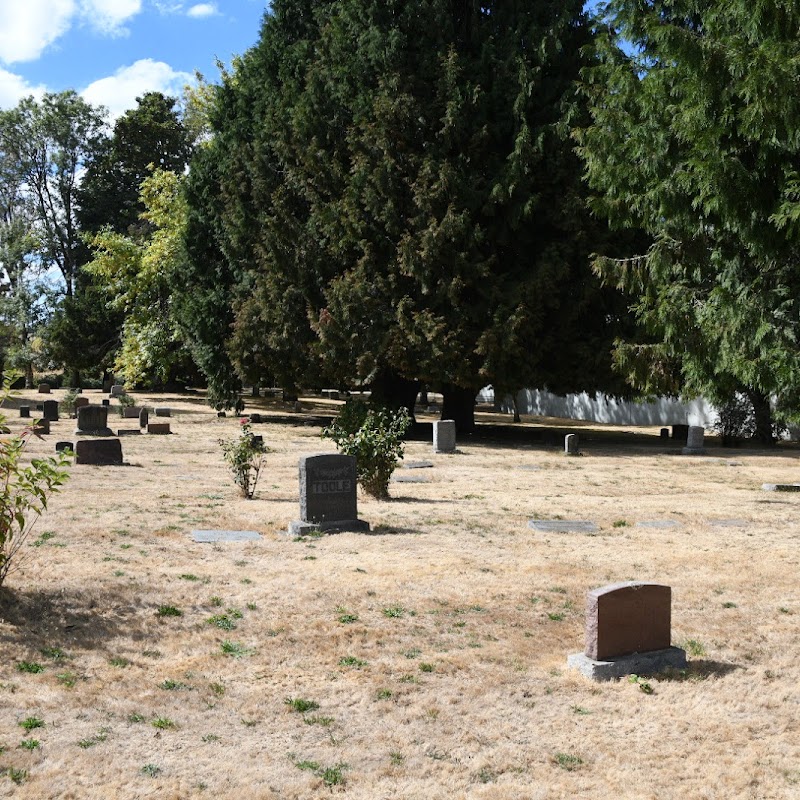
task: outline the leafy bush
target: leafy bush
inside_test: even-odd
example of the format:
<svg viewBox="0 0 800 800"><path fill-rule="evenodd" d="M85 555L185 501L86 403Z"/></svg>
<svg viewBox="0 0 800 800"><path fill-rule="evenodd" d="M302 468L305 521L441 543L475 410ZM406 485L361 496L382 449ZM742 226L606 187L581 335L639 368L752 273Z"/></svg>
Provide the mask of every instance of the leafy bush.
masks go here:
<svg viewBox="0 0 800 800"><path fill-rule="evenodd" d="M218 440L223 452L223 456L233 474L235 483L239 486L242 495L249 500L253 497L264 460L264 456L269 450L263 444L260 438L256 439L252 431L249 418L240 419L241 431L239 436L230 440Z"/></svg>
<svg viewBox="0 0 800 800"><path fill-rule="evenodd" d="M387 499L390 476L403 456L404 448L402 438L412 422L404 407L397 411L371 407L360 401L348 400L337 418L322 431L322 436L334 441L340 453L355 456L356 460L357 479L366 493L378 499Z"/></svg>
<svg viewBox="0 0 800 800"><path fill-rule="evenodd" d="M11 569L20 565L19 553L37 519L47 508L48 497L66 481L68 473L65 468L69 461L69 454L61 451L55 457L33 458L27 466L22 462L27 443L34 434L31 427L26 427L20 435L11 435L4 415L0 413L0 432L4 438L0 439L0 587ZM4 382L0 396L0 406L10 394L9 387L15 376L8 376Z"/></svg>
<svg viewBox="0 0 800 800"><path fill-rule="evenodd" d="M117 399L119 403L119 412L121 416L124 416L125 409L134 407L136 403L135 399L125 392L121 393L123 394L118 395Z"/></svg>
<svg viewBox="0 0 800 800"><path fill-rule="evenodd" d="M753 438L756 432L756 415L751 400L744 394L736 393L728 400L718 407L718 415L713 427L721 437L722 445L726 447L736 446L744 439ZM787 431L786 423L779 419L774 419L772 425L772 434L775 440Z"/></svg>
<svg viewBox="0 0 800 800"><path fill-rule="evenodd" d="M76 399L81 396L76 388L69 388L66 392L64 397L60 403L61 410L69 417L74 417L76 413Z"/></svg>

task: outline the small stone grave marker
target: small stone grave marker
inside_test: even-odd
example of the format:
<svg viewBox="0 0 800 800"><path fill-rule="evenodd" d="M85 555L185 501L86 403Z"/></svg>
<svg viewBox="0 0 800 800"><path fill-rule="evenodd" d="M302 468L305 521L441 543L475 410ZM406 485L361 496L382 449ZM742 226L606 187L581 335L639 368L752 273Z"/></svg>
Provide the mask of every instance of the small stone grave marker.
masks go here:
<svg viewBox="0 0 800 800"><path fill-rule="evenodd" d="M777 492L800 492L800 483L784 484L777 484L765 483L761 486L764 491Z"/></svg>
<svg viewBox="0 0 800 800"><path fill-rule="evenodd" d="M169 423L148 423L146 430L148 434L153 435L169 435L171 432Z"/></svg>
<svg viewBox="0 0 800 800"><path fill-rule="evenodd" d="M415 475L393 474L390 480L397 483L430 483L429 479L425 476L421 475Z"/></svg>
<svg viewBox="0 0 800 800"><path fill-rule="evenodd" d="M121 442L115 438L113 439L88 439L78 440L75 444L76 464L97 465L119 465L123 464Z"/></svg>
<svg viewBox="0 0 800 800"><path fill-rule="evenodd" d="M671 645L671 587L662 585L636 582L625 582L605 586L588 592L587 597L585 651L568 656L568 664L594 680L607 680L629 674L645 674L663 671L667 668L684 668L686 664L686 652Z"/></svg>
<svg viewBox="0 0 800 800"><path fill-rule="evenodd" d="M435 453L456 453L456 423L452 420L433 421L433 449Z"/></svg>
<svg viewBox="0 0 800 800"><path fill-rule="evenodd" d="M141 429L137 428L130 428L124 429L117 429L117 436L120 437L135 435L137 436L141 435Z"/></svg>
<svg viewBox="0 0 800 800"><path fill-rule="evenodd" d="M518 468L522 470L529 471L540 471L541 467L537 465L519 465Z"/></svg>
<svg viewBox="0 0 800 800"><path fill-rule="evenodd" d="M720 519L708 520L708 524L714 527L730 528L741 527L746 527L746 520L730 518L732 519Z"/></svg>
<svg viewBox="0 0 800 800"><path fill-rule="evenodd" d="M664 427L660 429L660 438L663 439L669 439L670 435L670 433L669 428Z"/></svg>
<svg viewBox="0 0 800 800"><path fill-rule="evenodd" d="M21 405L19 408L19 414L20 418L30 418L30 406L26 405Z"/></svg>
<svg viewBox="0 0 800 800"><path fill-rule="evenodd" d="M48 420L42 419L37 421L34 425L33 430L35 434L40 435L46 435L50 434L50 421Z"/></svg>
<svg viewBox="0 0 800 800"><path fill-rule="evenodd" d="M43 394L51 394L51 388L48 383L40 383L38 386L38 393Z"/></svg>
<svg viewBox="0 0 800 800"><path fill-rule="evenodd" d="M166 407L158 407L153 410L156 417L171 417L171 409Z"/></svg>
<svg viewBox="0 0 800 800"><path fill-rule="evenodd" d="M434 466L433 462L427 461L412 461L410 462L406 462L402 464L402 468L411 470L418 469L423 469L435 467Z"/></svg>
<svg viewBox="0 0 800 800"><path fill-rule="evenodd" d="M640 521L636 523L636 527L655 529L666 529L680 527L680 523L675 520L647 520L645 521Z"/></svg>
<svg viewBox="0 0 800 800"><path fill-rule="evenodd" d="M43 419L51 422L55 422L59 420L59 405L57 400L48 400L43 402Z"/></svg>
<svg viewBox="0 0 800 800"><path fill-rule="evenodd" d="M139 415L139 422L140 428L147 428L149 421L149 411L145 408L141 408Z"/></svg>
<svg viewBox="0 0 800 800"><path fill-rule="evenodd" d="M588 533L597 532L599 529L596 523L590 521L580 520L529 520L528 527L534 530L542 532L563 533L573 532Z"/></svg>
<svg viewBox="0 0 800 800"><path fill-rule="evenodd" d="M55 452L62 452L68 450L73 450L73 443L69 441L58 441L55 446Z"/></svg>
<svg viewBox="0 0 800 800"><path fill-rule="evenodd" d="M106 398L103 398L101 402L104 407L108 408L110 405L110 400Z"/></svg>
<svg viewBox="0 0 800 800"><path fill-rule="evenodd" d="M129 406L122 409L122 417L126 419L134 419L139 417L141 410L139 407L133 406Z"/></svg>
<svg viewBox="0 0 800 800"><path fill-rule="evenodd" d="M577 456L581 455L579 447L579 438L577 434L566 434L564 442L564 451L567 456Z"/></svg>
<svg viewBox="0 0 800 800"><path fill-rule="evenodd" d="M86 406L90 404L90 401L88 397L76 397L74 403L76 409L76 413L78 408Z"/></svg>
<svg viewBox="0 0 800 800"><path fill-rule="evenodd" d="M108 409L103 406L88 405L77 409L77 427L75 431L75 435L106 436L104 437L113 436L113 433L108 426L107 421Z"/></svg>
<svg viewBox="0 0 800 800"><path fill-rule="evenodd" d="M369 523L358 519L357 500L356 462L354 457L340 454L316 454L302 457L299 463L300 505L300 520L290 523L289 534L302 535L318 531L369 531Z"/></svg>
<svg viewBox="0 0 800 800"><path fill-rule="evenodd" d="M249 418L250 422L254 424L258 424L262 423L262 418L260 413L252 413Z"/></svg>
<svg viewBox="0 0 800 800"><path fill-rule="evenodd" d="M121 396L125 393L125 389L124 385L118 384L113 384L110 389L110 394L112 398L116 398Z"/></svg>
<svg viewBox="0 0 800 800"><path fill-rule="evenodd" d="M258 532L252 531L216 530L194 530L190 533L194 542L201 543L229 542L260 541L263 537Z"/></svg>

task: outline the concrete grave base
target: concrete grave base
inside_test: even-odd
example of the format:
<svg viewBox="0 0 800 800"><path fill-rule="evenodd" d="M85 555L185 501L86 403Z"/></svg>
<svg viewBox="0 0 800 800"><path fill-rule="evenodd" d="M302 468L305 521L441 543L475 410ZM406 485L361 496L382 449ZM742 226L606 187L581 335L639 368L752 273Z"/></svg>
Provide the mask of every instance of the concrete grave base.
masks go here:
<svg viewBox="0 0 800 800"><path fill-rule="evenodd" d="M779 492L800 492L800 484L796 483L788 484L775 484L765 483L761 486L764 491Z"/></svg>
<svg viewBox="0 0 800 800"><path fill-rule="evenodd" d="M75 464L100 465L122 465L122 449L120 439L96 439L80 440L75 443Z"/></svg>
<svg viewBox="0 0 800 800"><path fill-rule="evenodd" d="M110 428L106 427L105 428L89 429L76 428L73 433L77 436L113 437L115 434Z"/></svg>
<svg viewBox="0 0 800 800"><path fill-rule="evenodd" d="M590 533L599 531L598 525L590 521L580 520L529 520L528 527L534 530L542 532L563 533L571 532Z"/></svg>
<svg viewBox="0 0 800 800"><path fill-rule="evenodd" d="M141 435L141 430L138 428L134 429L117 429L117 435L118 437L134 435Z"/></svg>
<svg viewBox="0 0 800 800"><path fill-rule="evenodd" d="M194 530L190 533L194 542L201 543L232 542L253 541L257 541L263 538L258 532L252 531L210 530Z"/></svg>
<svg viewBox="0 0 800 800"><path fill-rule="evenodd" d="M315 523L300 520L291 522L288 531L288 535L301 536L317 533L333 533L345 531L352 532L361 532L370 530L370 526L368 522L356 519L357 520L339 520Z"/></svg>
<svg viewBox="0 0 800 800"><path fill-rule="evenodd" d="M669 669L683 669L687 667L686 652L682 649L675 647L670 647L665 649L616 657L606 660L593 660L584 653L577 653L569 655L567 659L568 667L578 670L585 676L595 681L605 681L626 676L632 674L642 675L656 674Z"/></svg>
<svg viewBox="0 0 800 800"><path fill-rule="evenodd" d="M430 468L434 467L433 462L427 461L411 461L413 462L408 462L401 465L403 469L410 469L408 470Z"/></svg>

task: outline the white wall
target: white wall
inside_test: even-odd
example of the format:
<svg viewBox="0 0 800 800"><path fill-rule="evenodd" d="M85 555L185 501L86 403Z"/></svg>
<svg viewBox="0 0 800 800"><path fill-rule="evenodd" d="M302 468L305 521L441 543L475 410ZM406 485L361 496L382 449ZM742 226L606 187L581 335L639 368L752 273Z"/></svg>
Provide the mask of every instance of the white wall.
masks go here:
<svg viewBox="0 0 800 800"><path fill-rule="evenodd" d="M697 399L686 403L666 398L641 403L619 400L600 394L594 397L586 393L558 396L545 391L526 389L516 394L519 413L541 416L548 416L620 424L667 426L674 424L701 425L710 429L717 417L714 408L703 399ZM486 387L477 395L480 402L495 403L493 387ZM512 413L513 409L510 394L495 405L500 411Z"/></svg>

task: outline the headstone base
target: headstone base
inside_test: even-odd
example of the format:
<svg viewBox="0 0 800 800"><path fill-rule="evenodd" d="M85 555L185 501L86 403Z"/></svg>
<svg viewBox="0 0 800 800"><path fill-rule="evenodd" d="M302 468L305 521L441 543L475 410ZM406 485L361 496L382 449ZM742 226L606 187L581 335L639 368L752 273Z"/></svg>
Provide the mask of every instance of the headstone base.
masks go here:
<svg viewBox="0 0 800 800"><path fill-rule="evenodd" d="M113 437L115 434L110 428L106 427L107 428L91 429L86 430L78 428L75 429L74 434L78 436L109 437Z"/></svg>
<svg viewBox="0 0 800 800"><path fill-rule="evenodd" d="M369 531L370 527L369 523L365 521L356 519L357 520L343 520L329 521L317 523L299 520L291 522L289 526L288 533L294 536L302 536L317 533L332 533L345 531L356 532Z"/></svg>
<svg viewBox="0 0 800 800"><path fill-rule="evenodd" d="M659 673L669 669L685 669L687 666L686 651L675 646L659 650L622 656L607 660L593 660L584 653L577 653L569 655L567 659L568 667L578 670L585 676L595 681L605 681L626 676L632 674L641 674L646 675Z"/></svg>

